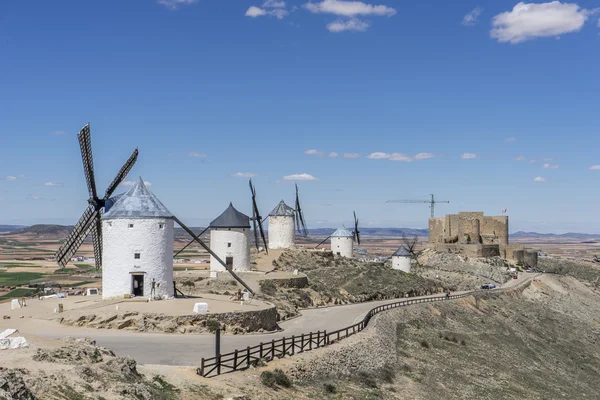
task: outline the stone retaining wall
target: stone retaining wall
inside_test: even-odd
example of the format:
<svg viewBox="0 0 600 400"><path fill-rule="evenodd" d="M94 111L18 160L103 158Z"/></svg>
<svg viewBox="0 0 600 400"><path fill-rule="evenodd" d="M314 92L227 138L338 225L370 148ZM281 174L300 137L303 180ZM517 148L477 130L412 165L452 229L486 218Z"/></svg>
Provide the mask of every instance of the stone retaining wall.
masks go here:
<svg viewBox="0 0 600 400"><path fill-rule="evenodd" d="M214 323L208 322L210 320L218 322L222 330L231 334L243 334L247 333L273 331L279 329L277 322L277 312L275 306L263 310L253 311L207 314L199 314L175 316L162 314L131 312L118 312L91 314L74 314L57 319L62 324L73 326L101 329L119 329L143 332L156 332L190 334L206 333L214 328Z"/></svg>
<svg viewBox="0 0 600 400"><path fill-rule="evenodd" d="M290 278L279 278L269 279L267 275L267 280L271 280L277 287L284 288L297 288L299 289L308 287L309 285L308 276L301 276Z"/></svg>

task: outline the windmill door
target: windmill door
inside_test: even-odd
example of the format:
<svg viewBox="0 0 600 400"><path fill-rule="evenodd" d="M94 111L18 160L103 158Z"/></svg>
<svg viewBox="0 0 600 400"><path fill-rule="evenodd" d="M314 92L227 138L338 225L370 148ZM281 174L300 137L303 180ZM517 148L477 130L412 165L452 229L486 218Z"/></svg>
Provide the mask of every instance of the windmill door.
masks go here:
<svg viewBox="0 0 600 400"><path fill-rule="evenodd" d="M144 295L144 275L132 275L132 294L137 297L140 297Z"/></svg>
<svg viewBox="0 0 600 400"><path fill-rule="evenodd" d="M227 256L226 259L226 264L229 269L233 269L233 257L231 256Z"/></svg>

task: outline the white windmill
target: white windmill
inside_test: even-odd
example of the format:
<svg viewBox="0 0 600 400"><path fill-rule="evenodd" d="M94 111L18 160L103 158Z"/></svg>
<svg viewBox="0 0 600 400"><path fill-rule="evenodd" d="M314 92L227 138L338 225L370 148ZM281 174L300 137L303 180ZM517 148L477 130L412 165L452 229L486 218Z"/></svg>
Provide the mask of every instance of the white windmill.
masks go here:
<svg viewBox="0 0 600 400"><path fill-rule="evenodd" d="M304 218L299 199L298 187L296 184L296 193L295 208L290 207L282 200L271 212L268 217L268 249L287 249L295 246L295 235L296 231L301 235L305 237L308 235Z"/></svg>
<svg viewBox="0 0 600 400"><path fill-rule="evenodd" d="M231 202L227 209L218 217L210 223L210 247L212 251L225 261L226 265L230 267L235 271L246 271L250 270L250 248L251 244L250 235L250 218L233 207ZM211 255L210 268L211 273L218 272L227 270Z"/></svg>

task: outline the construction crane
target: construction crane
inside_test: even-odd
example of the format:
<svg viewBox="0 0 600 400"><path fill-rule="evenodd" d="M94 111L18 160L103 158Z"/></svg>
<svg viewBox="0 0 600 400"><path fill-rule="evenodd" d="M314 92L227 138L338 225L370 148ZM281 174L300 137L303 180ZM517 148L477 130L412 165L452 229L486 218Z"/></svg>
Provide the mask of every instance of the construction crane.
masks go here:
<svg viewBox="0 0 600 400"><path fill-rule="evenodd" d="M435 194L431 194L431 200L389 200L385 202L388 203L426 203L430 204L431 214L431 218L435 218L434 208L436 203L450 203L449 201L445 201L435 200L434 195Z"/></svg>

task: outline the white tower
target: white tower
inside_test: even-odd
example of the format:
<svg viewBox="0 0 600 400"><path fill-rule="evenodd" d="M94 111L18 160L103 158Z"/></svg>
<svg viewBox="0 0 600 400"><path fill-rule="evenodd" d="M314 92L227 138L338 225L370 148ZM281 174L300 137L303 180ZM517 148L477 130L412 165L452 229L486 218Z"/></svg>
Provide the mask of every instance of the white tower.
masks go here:
<svg viewBox="0 0 600 400"><path fill-rule="evenodd" d="M411 270L411 254L404 246L400 246L396 252L392 256L392 268L396 270L400 270L410 274Z"/></svg>
<svg viewBox="0 0 600 400"><path fill-rule="evenodd" d="M295 210L285 204L285 203L282 199L281 201L268 216L268 245L269 249L287 249L293 247L295 243L295 224L294 220L295 214Z"/></svg>
<svg viewBox="0 0 600 400"><path fill-rule="evenodd" d="M218 257L235 271L246 271L250 270L250 226L249 217L235 209L231 203L229 207L218 217L210 223L210 249L218 255ZM211 255L210 264L210 272L227 270Z"/></svg>
<svg viewBox="0 0 600 400"><path fill-rule="evenodd" d="M103 248L102 299L119 298L130 294L139 297L167 299L173 297L173 254L174 224L173 215L145 186L143 181L140 177L134 187L124 194L115 197L106 203L102 220Z"/></svg>
<svg viewBox="0 0 600 400"><path fill-rule="evenodd" d="M331 249L334 254L340 256L349 258L353 258L353 234L349 231L344 228L340 228L331 235Z"/></svg>

